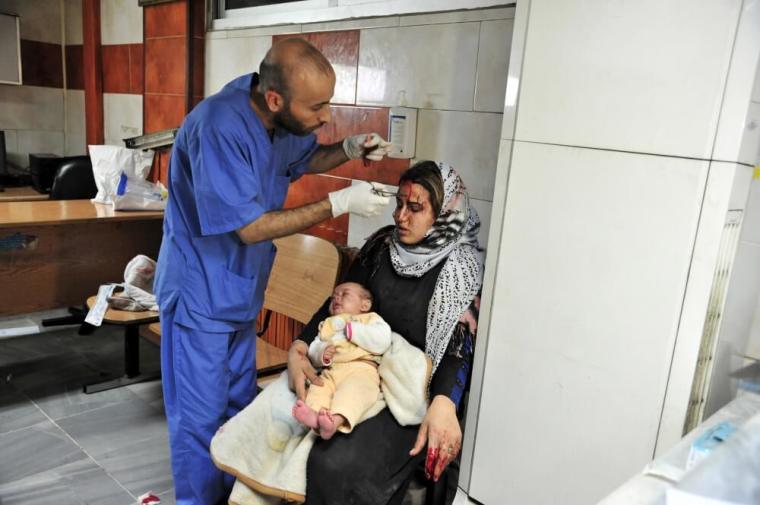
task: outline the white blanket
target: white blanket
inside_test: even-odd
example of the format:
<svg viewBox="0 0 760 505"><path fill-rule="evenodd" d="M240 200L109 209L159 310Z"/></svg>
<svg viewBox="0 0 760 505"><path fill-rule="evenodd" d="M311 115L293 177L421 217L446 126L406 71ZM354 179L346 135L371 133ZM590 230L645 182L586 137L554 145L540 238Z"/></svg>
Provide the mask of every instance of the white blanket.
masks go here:
<svg viewBox="0 0 760 505"><path fill-rule="evenodd" d="M283 372L279 377L263 390L251 404L222 426L212 440L210 449L213 460L219 468L237 477L229 502L236 505L271 505L283 500L301 502L305 501L307 457L317 435L304 427L292 417L292 408L296 400L295 395L288 388L287 373ZM410 344L402 337L393 332L391 348L384 354L378 370L381 378L381 391L375 404L362 419L367 419L377 414L387 405L398 422L403 425L420 424L427 408L427 387L432 367L430 361L423 352Z"/></svg>

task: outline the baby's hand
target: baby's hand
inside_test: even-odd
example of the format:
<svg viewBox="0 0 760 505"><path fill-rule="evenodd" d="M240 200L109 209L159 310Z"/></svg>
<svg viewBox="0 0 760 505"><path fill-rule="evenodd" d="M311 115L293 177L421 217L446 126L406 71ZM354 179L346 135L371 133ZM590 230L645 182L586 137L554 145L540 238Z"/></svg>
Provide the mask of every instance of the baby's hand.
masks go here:
<svg viewBox="0 0 760 505"><path fill-rule="evenodd" d="M335 334L340 332L344 329L346 324L344 319L339 316L331 316L323 321L320 327L320 337L322 341L329 341Z"/></svg>
<svg viewBox="0 0 760 505"><path fill-rule="evenodd" d="M327 346L324 351L322 357L323 364L326 366L331 364L331 363L336 351L336 347L335 346L331 344L331 345Z"/></svg>

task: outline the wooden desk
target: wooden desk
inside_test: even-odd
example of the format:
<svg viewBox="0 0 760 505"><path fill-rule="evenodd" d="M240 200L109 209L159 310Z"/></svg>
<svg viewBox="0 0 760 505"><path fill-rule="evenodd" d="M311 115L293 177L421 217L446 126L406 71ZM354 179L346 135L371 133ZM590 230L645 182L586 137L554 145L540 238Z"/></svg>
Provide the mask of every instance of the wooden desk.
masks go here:
<svg viewBox="0 0 760 505"><path fill-rule="evenodd" d="M115 212L111 206L94 204L87 200L74 200L48 201L0 202L0 316L64 307L71 305L80 306L102 283L122 281L125 265L138 253L157 259L162 233L163 212Z"/></svg>
<svg viewBox="0 0 760 505"><path fill-rule="evenodd" d="M50 199L48 194L39 193L37 190L30 186L23 186L21 187L4 187L4 191L0 192L0 202L36 201L46 200Z"/></svg>

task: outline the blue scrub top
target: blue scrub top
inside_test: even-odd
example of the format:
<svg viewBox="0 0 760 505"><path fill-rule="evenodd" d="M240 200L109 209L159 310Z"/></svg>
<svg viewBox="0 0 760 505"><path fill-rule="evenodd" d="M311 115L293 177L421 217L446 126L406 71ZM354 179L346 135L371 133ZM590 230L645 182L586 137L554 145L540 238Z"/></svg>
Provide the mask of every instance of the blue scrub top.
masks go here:
<svg viewBox="0 0 760 505"><path fill-rule="evenodd" d="M250 104L250 88L258 82L257 74L248 74L231 81L221 91L199 103L186 118L176 138L171 155L169 178L169 198L164 219L164 232L154 286L161 311L175 311L174 321L187 327L213 332L227 332L249 327L259 311L276 250L270 240L245 246L236 234L236 230L260 217L263 213L281 208L287 193L289 183L302 175L308 168L308 163L317 146L315 134L299 137L277 127L272 139Z"/></svg>

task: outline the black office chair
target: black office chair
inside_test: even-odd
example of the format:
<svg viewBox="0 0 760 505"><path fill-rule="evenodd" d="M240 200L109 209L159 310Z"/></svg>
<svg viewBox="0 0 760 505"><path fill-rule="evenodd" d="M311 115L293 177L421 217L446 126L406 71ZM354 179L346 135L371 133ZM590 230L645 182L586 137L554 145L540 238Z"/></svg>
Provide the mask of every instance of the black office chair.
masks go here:
<svg viewBox="0 0 760 505"><path fill-rule="evenodd" d="M93 174L91 161L89 156L78 156L63 159L61 165L56 171L50 194L50 200L90 199L96 195L97 189ZM70 316L46 319L41 322L44 327L76 324L80 325L79 334L91 334L96 328L84 322L88 309L84 304L81 308L75 307L69 307Z"/></svg>
<svg viewBox="0 0 760 505"><path fill-rule="evenodd" d="M91 199L97 194L97 189L94 178L90 158L87 156L80 156L68 158L60 165L56 173L50 194L50 200Z"/></svg>

